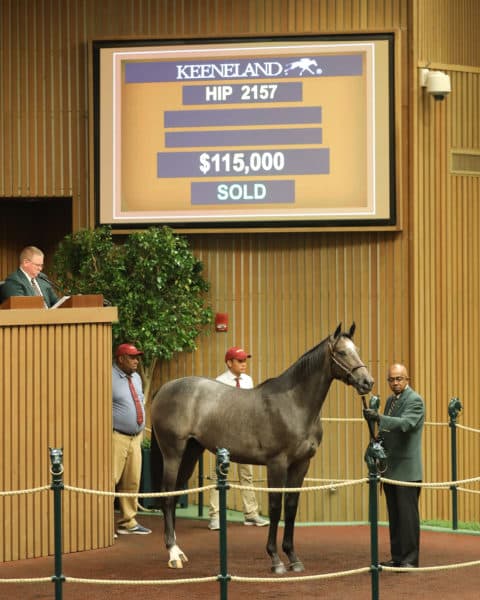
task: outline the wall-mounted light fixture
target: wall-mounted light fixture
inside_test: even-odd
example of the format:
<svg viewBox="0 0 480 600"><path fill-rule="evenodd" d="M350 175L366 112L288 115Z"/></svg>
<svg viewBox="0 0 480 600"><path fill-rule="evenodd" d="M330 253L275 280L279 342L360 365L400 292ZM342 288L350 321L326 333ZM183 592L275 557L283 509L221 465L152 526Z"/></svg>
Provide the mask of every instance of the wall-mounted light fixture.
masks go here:
<svg viewBox="0 0 480 600"><path fill-rule="evenodd" d="M435 100L439 101L443 100L451 91L451 81L449 75L441 71L437 71L426 68L419 68L419 83L421 87L426 88L427 93L433 96Z"/></svg>

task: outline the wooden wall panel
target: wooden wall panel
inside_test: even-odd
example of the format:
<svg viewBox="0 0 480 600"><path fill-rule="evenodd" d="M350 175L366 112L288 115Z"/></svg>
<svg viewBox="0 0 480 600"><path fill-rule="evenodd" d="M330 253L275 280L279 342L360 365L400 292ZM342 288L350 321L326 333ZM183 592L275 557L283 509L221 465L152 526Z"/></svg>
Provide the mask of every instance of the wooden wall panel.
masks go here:
<svg viewBox="0 0 480 600"><path fill-rule="evenodd" d="M474 375L479 356L471 342L480 334L480 324L477 308L479 304L478 237L479 227L480 174L455 175L450 170L452 151L479 151L480 74L478 47L471 35L472 22L478 25L480 18L478 3L466 1L457 4L425 1L415 4L413 50L416 66L423 66L428 59L431 68L444 70L451 76L452 92L443 102L436 102L417 86L417 71L412 74L413 101L412 112L414 119L412 212L412 263L411 267L414 316L412 360L421 367L418 371L419 388L427 398L428 420L442 423L448 420L447 405L450 398L459 397L465 408L458 421L477 428L480 421ZM425 444L426 479L430 481L447 481L451 479L451 464L449 436L442 428L436 427L427 433ZM459 435L459 478L477 477L480 466L478 459L479 435L461 431ZM423 511L438 518L451 519L451 502L449 493L431 492L423 495ZM461 492L459 496L459 520L478 520L478 495Z"/></svg>
<svg viewBox="0 0 480 600"><path fill-rule="evenodd" d="M453 2L449 0L416 0L411 3L418 18L418 28L415 32L416 52L419 60L454 65L468 65L474 67L480 67L480 54L478 50L478 25L480 21L480 5L477 0L460 0Z"/></svg>
<svg viewBox="0 0 480 600"><path fill-rule="evenodd" d="M0 487L1 491L26 490L51 484L49 448L63 448L64 482L73 487L113 491L111 428L111 360L112 353L111 320L116 318L116 309L60 309L54 313L41 310L0 310L0 355L3 367L0 384L2 432L0 444ZM51 555L54 551L53 524L53 498L51 490L39 492L0 497L1 530L0 541L0 562ZM69 491L63 491L63 551L70 552L107 547L113 543L113 498Z"/></svg>
<svg viewBox="0 0 480 600"><path fill-rule="evenodd" d="M451 395L459 395L466 404L464 421L474 426L480 420L475 400L476 351L466 340L478 335L479 276L478 271L479 177L449 174L450 149L480 150L478 47L479 4L474 0L296 0L2 0L0 7L0 198L71 196L73 229L92 225L89 164L88 43L90 39L130 37L183 38L193 36L224 36L399 31L397 131L401 152L398 189L404 231L397 233L348 233L191 235L192 247L205 263L214 310L230 313L230 332L201 338L198 352L181 356L160 368L157 383L192 372L214 376L222 369L225 346L240 342L253 350L252 373L257 381L279 373L340 322L358 321L357 342L378 383L377 390L384 401L387 394L385 371L389 362L399 360L409 364L413 385L427 398L429 420L446 421L446 405ZM354 476L364 473L365 425L328 423L322 452L311 467L312 476ZM365 490L352 490L318 495L302 502L301 517L353 519L365 516ZM425 98L417 84L417 67L428 62L446 69L452 77L453 93L443 104ZM443 429L429 428L425 443L426 480L448 478L447 440ZM0 221L0 265L2 277L16 266L19 234L26 218L20 213ZM359 416L358 400L351 391L335 383L325 406L324 416ZM423 512L429 517L448 515L448 494L430 492L422 495ZM480 471L478 447L473 435L465 435L463 470ZM45 250L61 237L61 222L50 221L45 230ZM472 501L461 506L473 520ZM79 382L62 382L63 390Z"/></svg>

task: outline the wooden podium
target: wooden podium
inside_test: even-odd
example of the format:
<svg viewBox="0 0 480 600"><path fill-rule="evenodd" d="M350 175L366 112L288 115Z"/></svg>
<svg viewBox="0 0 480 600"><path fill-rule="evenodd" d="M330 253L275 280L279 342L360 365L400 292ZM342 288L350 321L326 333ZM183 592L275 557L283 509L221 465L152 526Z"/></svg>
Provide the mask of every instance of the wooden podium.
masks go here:
<svg viewBox="0 0 480 600"><path fill-rule="evenodd" d="M42 297L38 296L15 296L7 299L0 305L0 309L19 309L36 308L45 309Z"/></svg>
<svg viewBox="0 0 480 600"><path fill-rule="evenodd" d="M111 378L112 344L111 323L117 320L117 308L87 307L48 310L41 308L20 308L17 304L18 298L9 298L10 310L0 310L0 347L2 351L2 375L0 379L1 415L3 448L0 454L0 491L29 490L51 484L49 448L63 448L64 483L79 488L113 491ZM0 547L0 562L49 555L54 554L53 520L53 496L50 490L0 497L0 512L3 516L2 543ZM113 498L64 490L63 495L63 551L70 552L107 547L113 543ZM38 300L33 296L22 300Z"/></svg>

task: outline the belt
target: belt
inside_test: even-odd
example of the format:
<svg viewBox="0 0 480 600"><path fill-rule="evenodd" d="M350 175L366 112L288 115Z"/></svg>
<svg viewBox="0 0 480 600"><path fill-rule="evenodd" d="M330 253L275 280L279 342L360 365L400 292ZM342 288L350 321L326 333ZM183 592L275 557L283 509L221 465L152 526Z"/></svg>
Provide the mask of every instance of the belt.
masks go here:
<svg viewBox="0 0 480 600"><path fill-rule="evenodd" d="M134 433L130 433L124 432L114 428L113 431L118 433L122 435L124 435L130 437L136 437L140 433L142 432Z"/></svg>

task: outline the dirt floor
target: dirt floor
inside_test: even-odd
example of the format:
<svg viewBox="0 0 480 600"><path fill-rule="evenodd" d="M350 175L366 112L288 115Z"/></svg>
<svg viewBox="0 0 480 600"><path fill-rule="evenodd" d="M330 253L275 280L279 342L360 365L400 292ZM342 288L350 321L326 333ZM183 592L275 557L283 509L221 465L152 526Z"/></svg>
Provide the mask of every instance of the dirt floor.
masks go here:
<svg viewBox="0 0 480 600"><path fill-rule="evenodd" d="M182 570L172 570L167 567L167 555L163 542L163 520L157 515L141 515L140 522L152 528L153 534L146 536L119 536L112 548L63 555L63 572L68 581L63 586L63 599L68 600L96 600L117 599L123 594L143 600L210 600L221 599L219 582L193 582L168 585L123 585L86 584L69 582L68 577L96 579L166 580L191 579L215 576L219 573L219 534L208 530L206 520L181 518L177 519L177 540L190 561ZM370 563L370 528L366 525L298 526L296 530L296 548L306 567L305 576L340 572L368 567ZM416 599L467 600L480 598L480 565L465 568L403 574L388 572L379 573L378 599ZM331 600L368 600L373 598L370 572L313 581L282 583L278 582L229 582L227 591L229 600L298 598L305 600L320 598ZM245 527L240 521L228 524L228 571L231 575L257 578L274 577L270 572L270 560L265 551L267 528ZM454 532L422 531L421 544L421 567L428 567L480 560L480 536ZM48 557L0 564L0 579L51 576L54 571L53 557ZM28 600L55 599L55 592L53 583L29 584L12 584L0 582L0 598ZM382 526L379 530L380 560L388 559L388 530ZM299 575L289 574L289 578Z"/></svg>

